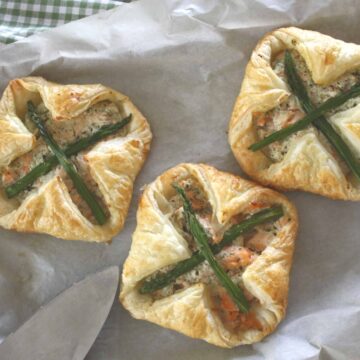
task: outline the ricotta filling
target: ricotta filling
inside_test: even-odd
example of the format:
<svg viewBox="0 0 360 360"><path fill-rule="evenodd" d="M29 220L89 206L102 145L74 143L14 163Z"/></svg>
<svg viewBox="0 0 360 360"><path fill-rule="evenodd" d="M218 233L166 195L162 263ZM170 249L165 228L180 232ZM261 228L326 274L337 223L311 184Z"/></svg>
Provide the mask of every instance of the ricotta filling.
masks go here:
<svg viewBox="0 0 360 360"><path fill-rule="evenodd" d="M85 111L75 118L59 121L54 120L49 110L41 102L37 107L37 111L44 122L48 131L61 148L65 148L76 141L91 135L105 125L109 125L120 121L122 117L117 107L113 102L107 101L101 101L91 106ZM36 143L33 149L27 153L17 158L4 168L1 177L1 183L4 188L14 183L53 154L39 134L27 113L24 120L26 127L36 136ZM79 209L83 216L92 222L97 223L88 205L78 193L64 169L59 165L49 173L37 179L27 190L20 193L16 198L20 203L26 199L29 195L37 191L40 186L56 175L60 176L66 185L72 200ZM97 184L90 174L89 167L83 155L91 149L91 146L85 150L71 157L80 175L89 189L95 196L97 200L107 215L110 215L102 195ZM126 127L107 137L110 139L117 136L126 135Z"/></svg>
<svg viewBox="0 0 360 360"><path fill-rule="evenodd" d="M246 290L243 284L242 275L248 266L255 260L277 235L279 228L279 222L259 224L254 230L235 239L230 246L225 247L221 252L216 255L216 259L237 286L241 287L250 305L250 310L247 314L241 313L226 291L219 282L209 264L205 261L192 270L180 276L171 284L150 294L154 301L170 296L197 283L204 283L209 290L212 309L221 319L225 327L232 331L238 331L247 330L251 328L261 330L262 326L260 321L256 318L255 309L260 302ZM209 237L211 245L220 242L226 230L245 219L246 215L241 214L235 215L226 225L218 224L213 218L213 213L211 205L207 199L206 195L198 181L193 178L188 178L177 183L184 188L199 221L203 226ZM172 209L170 219L173 225L186 241L192 252L197 251L197 247L184 218L182 201L179 195L175 194L169 199ZM176 264L159 269L144 280L148 280L171 270ZM256 212L263 207L268 207L268 204L255 202L249 206Z"/></svg>

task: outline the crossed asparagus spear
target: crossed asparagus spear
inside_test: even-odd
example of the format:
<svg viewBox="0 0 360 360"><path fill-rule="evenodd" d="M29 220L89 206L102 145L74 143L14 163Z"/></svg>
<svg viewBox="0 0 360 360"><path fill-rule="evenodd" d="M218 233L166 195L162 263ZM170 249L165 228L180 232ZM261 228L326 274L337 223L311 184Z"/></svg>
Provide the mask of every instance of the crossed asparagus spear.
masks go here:
<svg viewBox="0 0 360 360"><path fill-rule="evenodd" d="M117 123L103 126L98 131L87 137L79 140L70 145L64 150L60 148L46 128L33 103L30 100L27 105L30 118L34 123L38 129L41 136L42 136L54 155L49 158L35 167L28 173L14 183L5 188L5 193L9 199L17 195L22 191L26 189L39 177L49 172L53 168L59 164L62 166L72 181L80 196L85 200L92 212L97 222L102 226L106 221L106 216L104 211L96 199L94 195L88 188L78 173L75 166L69 158L70 156L74 155L121 129L131 121L132 114Z"/></svg>
<svg viewBox="0 0 360 360"><path fill-rule="evenodd" d="M340 94L327 100L320 107L315 108L311 101L299 75L297 73L293 59L289 51L285 51L285 72L287 76L288 82L291 89L299 100L304 110L307 114L305 117L293 124L266 137L260 141L251 145L249 149L253 151L257 151L270 144L276 141L282 140L290 135L307 127L312 123L316 128L320 130L336 150L341 157L355 176L360 182L360 167L359 163L348 146L323 115L327 112L340 106L350 99L355 97L360 96L360 84L356 84L348 91Z"/></svg>

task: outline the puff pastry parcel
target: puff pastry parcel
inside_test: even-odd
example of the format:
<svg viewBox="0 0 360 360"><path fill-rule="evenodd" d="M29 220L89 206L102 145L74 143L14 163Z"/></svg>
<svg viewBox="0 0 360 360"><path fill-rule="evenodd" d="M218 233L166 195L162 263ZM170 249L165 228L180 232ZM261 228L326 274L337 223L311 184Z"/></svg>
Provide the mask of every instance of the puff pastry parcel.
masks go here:
<svg viewBox="0 0 360 360"><path fill-rule="evenodd" d="M46 233L64 239L95 241L108 241L122 229L127 213L132 194L134 180L141 168L149 150L152 135L146 119L125 95L99 84L93 85L62 85L50 82L40 77L28 77L11 81L5 91L0 102L0 169L1 183L0 206L0 227L23 232L33 232ZM104 225L97 224L83 199L79 195L62 167L58 165L45 175L38 178L25 189L10 199L5 190L53 154L29 119L27 111L28 100L32 102L43 120L48 131L63 150L78 140L92 135L104 126L118 122L131 114L131 120L125 127L70 157L83 180L102 206L107 218Z"/></svg>
<svg viewBox="0 0 360 360"><path fill-rule="evenodd" d="M124 265L120 301L135 318L146 320L222 347L232 347L242 344L249 344L260 340L274 329L283 318L286 310L290 268L298 222L295 208L284 196L272 190L267 189L228 173L219 171L207 165L181 164L167 171L146 187L141 199L137 215L137 226L134 233L130 253ZM166 286L153 292L142 292L144 283L170 271L181 262L191 258L197 249L190 234L184 219L184 212L179 196L174 189L173 184L183 187L191 200L192 206L199 221L206 230L212 244L220 244L226 230L239 223L245 221L248 217L272 206L280 206L284 214L273 222L265 222L238 237L216 255L217 260L231 278L243 291L250 304L250 310L246 313L240 312L224 289L219 284L212 270L205 261L177 278Z"/></svg>
<svg viewBox="0 0 360 360"><path fill-rule="evenodd" d="M298 72L313 103L318 106L328 99L349 90L353 85L360 83L360 46L344 42L316 32L291 27L278 29L266 35L257 45L247 66L240 93L235 105L229 127L229 140L233 153L244 171L261 183L281 189L299 189L338 199L360 200L360 182L351 172L339 154L319 130L312 125L281 141L276 142L259 151L249 151L249 146L272 133L295 123L305 115L301 106L289 87L284 69L284 51L289 51L293 58ZM358 162L360 157L360 102L358 97L350 100L338 108L325 114L327 120L349 148Z"/></svg>

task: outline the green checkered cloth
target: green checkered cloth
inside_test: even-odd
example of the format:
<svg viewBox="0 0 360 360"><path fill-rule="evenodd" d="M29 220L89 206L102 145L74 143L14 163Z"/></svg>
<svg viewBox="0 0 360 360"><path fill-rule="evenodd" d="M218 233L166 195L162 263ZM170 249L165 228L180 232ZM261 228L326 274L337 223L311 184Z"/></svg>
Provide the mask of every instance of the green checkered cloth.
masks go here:
<svg viewBox="0 0 360 360"><path fill-rule="evenodd" d="M0 43L10 43L31 35L36 32L41 31L75 20L106 10L112 9L120 3L114 0L0 0Z"/></svg>

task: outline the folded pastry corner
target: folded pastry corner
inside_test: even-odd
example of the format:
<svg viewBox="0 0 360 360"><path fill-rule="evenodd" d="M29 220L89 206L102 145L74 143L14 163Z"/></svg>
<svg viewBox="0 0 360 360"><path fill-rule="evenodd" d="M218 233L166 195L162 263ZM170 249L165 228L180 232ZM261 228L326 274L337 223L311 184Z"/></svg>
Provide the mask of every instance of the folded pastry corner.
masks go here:
<svg viewBox="0 0 360 360"><path fill-rule="evenodd" d="M64 239L102 242L111 240L123 227L132 195L133 183L145 160L149 150L152 136L148 122L127 96L100 84L88 85L63 85L50 82L40 77L27 77L13 80L5 90L0 102L0 227L22 232L32 232L45 233Z"/></svg>
<svg viewBox="0 0 360 360"><path fill-rule="evenodd" d="M268 185L283 190L304 190L336 199L360 200L360 46L335 39L317 32L290 27L278 29L267 34L259 42L252 54L246 69L240 93L236 101L229 127L229 143L237 160L245 172L264 185Z"/></svg>
<svg viewBox="0 0 360 360"><path fill-rule="evenodd" d="M167 171L146 187L140 201L137 217L137 226L135 230L129 255L124 264L120 296L121 303L135 318L146 320L222 347L230 347L257 342L273 331L285 315L288 294L289 276L298 224L296 209L283 195L231 174L219 171L205 164L181 164Z"/></svg>

